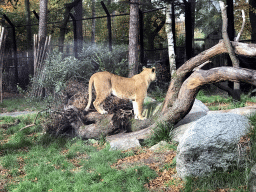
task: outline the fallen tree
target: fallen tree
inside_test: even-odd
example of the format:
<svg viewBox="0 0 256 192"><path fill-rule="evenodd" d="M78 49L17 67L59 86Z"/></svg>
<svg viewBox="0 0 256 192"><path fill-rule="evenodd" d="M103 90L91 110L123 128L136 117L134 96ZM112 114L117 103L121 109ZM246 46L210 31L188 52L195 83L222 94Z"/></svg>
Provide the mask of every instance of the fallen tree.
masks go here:
<svg viewBox="0 0 256 192"><path fill-rule="evenodd" d="M157 128L159 122L167 122L171 124L175 124L177 123L188 114L194 102L196 96L201 87L206 84L217 83L222 81L245 82L256 86L256 71L237 67L220 67L207 70L200 69L209 62L209 59L217 55L227 53L233 57L234 53L238 55L243 55L249 57L256 56L256 44L249 44L237 42L238 41L232 42L225 38L228 36L223 35L224 40L219 41L219 43L211 48L190 59L179 68L172 76L168 91L164 101L163 106L160 112L145 121L135 120L129 121L131 127L135 127L138 131L127 133L120 133L117 135L108 136L108 140L125 137L123 138L135 137L138 139L144 139L148 137L155 128ZM116 132L119 128L120 124L118 124L113 114L102 115L94 113L84 114L80 113L73 105L65 110L67 121L74 131L76 136L78 135L84 138L98 138L103 135L108 135ZM223 22L227 22L223 16ZM191 73L191 75L186 79L187 75ZM75 116L75 118L70 118L70 116ZM224 28L227 25L223 25ZM223 29L224 32L227 31Z"/></svg>

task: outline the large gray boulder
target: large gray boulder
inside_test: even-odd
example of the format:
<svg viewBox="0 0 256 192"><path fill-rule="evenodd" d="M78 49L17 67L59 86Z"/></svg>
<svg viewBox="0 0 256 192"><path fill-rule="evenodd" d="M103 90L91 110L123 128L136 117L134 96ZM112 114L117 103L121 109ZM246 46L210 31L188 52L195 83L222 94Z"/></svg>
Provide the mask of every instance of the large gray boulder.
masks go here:
<svg viewBox="0 0 256 192"><path fill-rule="evenodd" d="M248 188L250 192L256 192L256 163L251 169L249 176L248 183Z"/></svg>
<svg viewBox="0 0 256 192"><path fill-rule="evenodd" d="M206 115L209 111L208 107L203 103L199 100L195 99L195 101L192 107L192 108L188 114L180 121L173 127L175 128L174 131L170 134L172 134L172 140L178 142L179 142L181 138L187 129L190 128L193 123L197 120L201 118Z"/></svg>
<svg viewBox="0 0 256 192"><path fill-rule="evenodd" d="M186 130L182 138L179 140L180 142L177 149L177 167L176 167L178 175L182 178L185 178L187 176L201 176L208 173L218 170L227 171L230 166L244 166L246 149L238 150L237 144L239 143L241 137L248 133L250 128L249 121L246 117L240 115L234 114L224 113L226 114L209 114L196 121L190 128Z"/></svg>

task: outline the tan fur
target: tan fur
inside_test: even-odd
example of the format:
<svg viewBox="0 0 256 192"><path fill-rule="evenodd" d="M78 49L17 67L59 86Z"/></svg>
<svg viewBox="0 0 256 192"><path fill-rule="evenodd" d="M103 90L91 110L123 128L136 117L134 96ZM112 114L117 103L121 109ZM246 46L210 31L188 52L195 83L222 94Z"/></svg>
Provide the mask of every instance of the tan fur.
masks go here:
<svg viewBox="0 0 256 192"><path fill-rule="evenodd" d="M102 114L106 114L108 112L103 109L102 104L105 99L111 94L123 99L128 99L132 100L135 117L135 119L139 119L141 120L146 119L142 115L142 107L144 99L147 94L147 90L151 82L156 79L155 67L151 68L144 68L141 73L133 76L134 77L128 78L123 77L107 72L108 71L102 72L98 72L91 76L89 83L89 98L87 106L85 109L87 111L89 110L92 100L92 86L93 84L96 92L96 98L93 103L95 108L98 112Z"/></svg>

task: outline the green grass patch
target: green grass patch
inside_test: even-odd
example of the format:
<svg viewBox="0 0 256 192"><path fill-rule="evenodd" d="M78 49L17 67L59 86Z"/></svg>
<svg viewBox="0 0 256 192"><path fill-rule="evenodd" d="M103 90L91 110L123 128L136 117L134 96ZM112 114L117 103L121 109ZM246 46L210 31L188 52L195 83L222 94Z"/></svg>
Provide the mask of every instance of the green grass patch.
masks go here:
<svg viewBox="0 0 256 192"><path fill-rule="evenodd" d="M246 192L245 187L247 184L247 180L246 180L248 173L245 171L234 170L231 172L218 172L210 174L204 177L198 178L194 178L190 177L186 178L186 183L185 187L183 191L186 192L200 192L207 192L211 190L222 189L227 189L239 192Z"/></svg>
<svg viewBox="0 0 256 192"><path fill-rule="evenodd" d="M244 107L246 106L246 102L255 102L256 104L256 97L251 97L247 95L243 94L241 96L241 101L234 101L231 96L227 97L216 95L209 96L205 94L204 90L200 90L197 95L196 98L204 103L206 103L209 109L212 110L222 110L239 108Z"/></svg>
<svg viewBox="0 0 256 192"><path fill-rule="evenodd" d="M0 113L7 112L19 111L23 111L27 110L32 111L41 110L47 107L47 105L52 101L48 99L43 100L35 99L28 99L23 97L19 97L17 98L13 98L3 99L3 101L4 102L0 103Z"/></svg>
<svg viewBox="0 0 256 192"><path fill-rule="evenodd" d="M171 131L172 131L174 127L170 124L167 122L159 122L157 126L153 131L153 133L150 138L146 139L143 143L143 145L150 146L152 146L160 142L161 141L165 141L170 142L171 140L170 130Z"/></svg>
<svg viewBox="0 0 256 192"><path fill-rule="evenodd" d="M42 128L40 125L21 130L20 129L34 121L35 115L20 116L20 123L7 129L1 129L1 133L5 134L5 137L0 138L1 143L0 148L0 163L3 169L8 169L8 174L4 175L0 175L0 179L9 180L5 185L5 190L10 191L96 191L146 191L144 184L158 175L147 166L141 166L119 170L110 166L115 163L119 159L131 155L131 152L124 153L120 151L109 151L110 146L106 144L100 150L89 141L84 140L77 138L72 139L59 137L57 138L47 134L41 134ZM1 117L1 123L14 122L16 118L5 117Z"/></svg>

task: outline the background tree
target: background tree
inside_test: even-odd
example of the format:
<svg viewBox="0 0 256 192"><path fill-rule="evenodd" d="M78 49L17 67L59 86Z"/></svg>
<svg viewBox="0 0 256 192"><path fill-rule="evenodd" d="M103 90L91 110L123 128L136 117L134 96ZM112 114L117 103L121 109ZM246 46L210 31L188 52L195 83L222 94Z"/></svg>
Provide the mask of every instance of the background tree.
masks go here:
<svg viewBox="0 0 256 192"><path fill-rule="evenodd" d="M48 0L40 0L40 8L39 12L40 10L39 23L39 28L38 35L40 40L42 40L46 38L47 34L47 8Z"/></svg>
<svg viewBox="0 0 256 192"><path fill-rule="evenodd" d="M251 38L255 43L256 41L256 1L254 0L249 0L249 3L251 7L250 10L249 17L250 15L251 29L252 29Z"/></svg>
<svg viewBox="0 0 256 192"><path fill-rule="evenodd" d="M131 77L136 74L138 73L139 57L138 51L139 41L138 43L139 37L139 0L131 0L130 3L130 13L129 32L129 58L128 56L129 63L129 67L130 71L128 76Z"/></svg>

